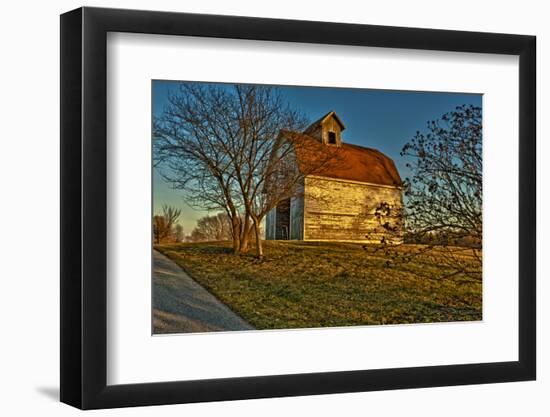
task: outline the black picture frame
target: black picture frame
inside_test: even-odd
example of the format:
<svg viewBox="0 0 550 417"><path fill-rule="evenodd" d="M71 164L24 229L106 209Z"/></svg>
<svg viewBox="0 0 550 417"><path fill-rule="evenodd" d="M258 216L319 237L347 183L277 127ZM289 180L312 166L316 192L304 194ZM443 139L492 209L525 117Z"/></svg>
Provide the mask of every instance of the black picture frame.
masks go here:
<svg viewBox="0 0 550 417"><path fill-rule="evenodd" d="M535 143L536 73L536 38L531 36L288 20L94 8L85 7L61 15L61 364L61 401L79 408L88 409L336 393L534 380L536 376L536 258L536 147ZM106 240L107 236L107 122L106 99L107 94L106 51L108 32L122 32L328 44L517 55L519 59L519 361L403 368L249 377L107 386Z"/></svg>

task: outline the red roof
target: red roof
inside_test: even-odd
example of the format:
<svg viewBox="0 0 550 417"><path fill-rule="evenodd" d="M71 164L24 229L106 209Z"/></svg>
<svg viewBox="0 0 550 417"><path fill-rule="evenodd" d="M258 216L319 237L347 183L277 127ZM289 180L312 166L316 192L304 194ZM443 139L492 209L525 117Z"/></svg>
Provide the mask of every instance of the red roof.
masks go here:
<svg viewBox="0 0 550 417"><path fill-rule="evenodd" d="M313 175L390 186L402 186L402 181L393 160L378 150L357 145L343 143L339 146L325 145L307 134L287 131L281 133L293 143L300 169L304 175Z"/></svg>

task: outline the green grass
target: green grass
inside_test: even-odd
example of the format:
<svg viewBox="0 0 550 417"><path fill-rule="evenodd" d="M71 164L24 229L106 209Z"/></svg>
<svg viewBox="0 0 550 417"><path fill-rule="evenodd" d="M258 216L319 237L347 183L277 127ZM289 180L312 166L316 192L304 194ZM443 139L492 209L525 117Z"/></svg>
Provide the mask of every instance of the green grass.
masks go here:
<svg viewBox="0 0 550 417"><path fill-rule="evenodd" d="M159 245L154 247L173 260L197 281L253 326L260 329L292 328L438 322L482 320L482 282L459 275L445 278L446 272L434 258L417 258L410 262L386 266L387 259L381 254L368 253L358 244L276 241L265 241L266 258L260 262L252 255L233 255L228 242L190 243ZM411 246L403 245L399 251L409 251Z"/></svg>

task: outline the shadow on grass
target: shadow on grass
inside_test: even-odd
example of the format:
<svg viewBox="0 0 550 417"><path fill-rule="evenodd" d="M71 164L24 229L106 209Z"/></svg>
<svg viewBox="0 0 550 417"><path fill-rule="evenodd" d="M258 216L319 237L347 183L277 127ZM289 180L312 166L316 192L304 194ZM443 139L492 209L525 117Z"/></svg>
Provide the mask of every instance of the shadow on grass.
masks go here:
<svg viewBox="0 0 550 417"><path fill-rule="evenodd" d="M207 254L233 254L233 249L229 247L217 246L199 246L198 249L201 252Z"/></svg>

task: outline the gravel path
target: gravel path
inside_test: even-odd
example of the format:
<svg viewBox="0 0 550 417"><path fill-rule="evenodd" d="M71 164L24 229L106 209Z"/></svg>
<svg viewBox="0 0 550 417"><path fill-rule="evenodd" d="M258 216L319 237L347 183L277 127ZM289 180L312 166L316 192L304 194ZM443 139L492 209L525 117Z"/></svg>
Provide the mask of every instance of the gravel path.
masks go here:
<svg viewBox="0 0 550 417"><path fill-rule="evenodd" d="M157 251L153 251L153 320L154 334L207 332L216 331L252 330L253 328L184 272L178 265Z"/></svg>

